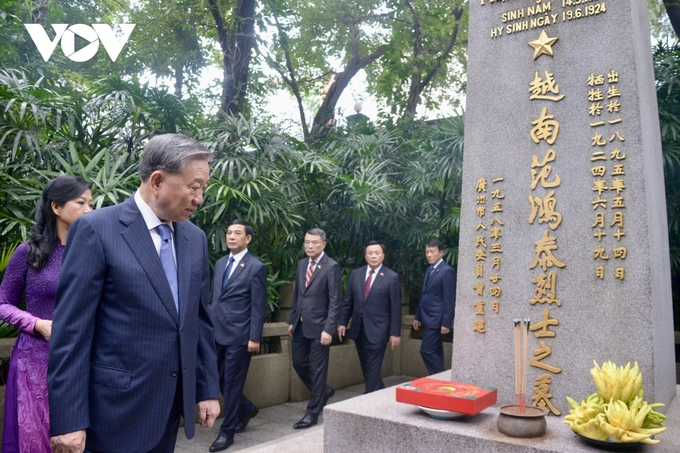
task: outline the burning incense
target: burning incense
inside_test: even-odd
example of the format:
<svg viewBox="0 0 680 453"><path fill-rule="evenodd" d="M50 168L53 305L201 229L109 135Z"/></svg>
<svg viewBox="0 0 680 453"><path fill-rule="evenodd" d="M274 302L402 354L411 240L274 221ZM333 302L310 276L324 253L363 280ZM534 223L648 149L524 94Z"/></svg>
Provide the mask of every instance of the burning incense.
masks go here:
<svg viewBox="0 0 680 453"><path fill-rule="evenodd" d="M526 396L526 382L528 367L528 344L530 320L528 318L523 320L515 319L514 324L515 354L515 383L516 403L519 413L524 413L526 409L525 394Z"/></svg>

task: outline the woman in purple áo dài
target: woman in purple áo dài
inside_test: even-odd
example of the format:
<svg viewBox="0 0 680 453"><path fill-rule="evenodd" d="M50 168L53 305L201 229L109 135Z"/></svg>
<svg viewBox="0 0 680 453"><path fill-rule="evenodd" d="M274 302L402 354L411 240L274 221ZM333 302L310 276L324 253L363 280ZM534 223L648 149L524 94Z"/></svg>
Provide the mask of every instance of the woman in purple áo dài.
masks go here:
<svg viewBox="0 0 680 453"><path fill-rule="evenodd" d="M6 391L3 453L50 453L49 414L46 377L49 346L56 292L68 230L72 222L82 215L92 210L91 184L78 177L60 176L47 183L39 202L35 217L36 225L32 228L29 241L20 244L9 261L0 289L0 319L18 328L20 332L11 355ZM25 299L25 311L17 307Z"/></svg>

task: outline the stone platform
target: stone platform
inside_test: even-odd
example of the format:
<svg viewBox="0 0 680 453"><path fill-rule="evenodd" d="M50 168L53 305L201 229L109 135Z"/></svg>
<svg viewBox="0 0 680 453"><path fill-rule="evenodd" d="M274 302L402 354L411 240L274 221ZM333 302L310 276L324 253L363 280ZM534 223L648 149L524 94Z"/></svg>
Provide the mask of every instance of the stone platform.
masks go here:
<svg viewBox="0 0 680 453"><path fill-rule="evenodd" d="M586 443L576 436L563 421L563 417L547 416L548 427L546 436L534 439L519 439L507 437L499 432L496 426L499 410L494 406L473 417L464 417L458 420L442 421L431 418L415 406L396 402L396 386L376 392L333 404L324 408L324 453L357 451L362 453L379 452L404 453L421 452L435 453L454 452L508 453L547 452L574 453L604 451ZM647 453L680 453L680 400L675 398L665 412L669 419L666 423L668 430L658 436L660 443L656 445L646 445L632 451ZM446 380L450 379L450 370L431 377ZM499 396L499 405L513 403L504 399Z"/></svg>

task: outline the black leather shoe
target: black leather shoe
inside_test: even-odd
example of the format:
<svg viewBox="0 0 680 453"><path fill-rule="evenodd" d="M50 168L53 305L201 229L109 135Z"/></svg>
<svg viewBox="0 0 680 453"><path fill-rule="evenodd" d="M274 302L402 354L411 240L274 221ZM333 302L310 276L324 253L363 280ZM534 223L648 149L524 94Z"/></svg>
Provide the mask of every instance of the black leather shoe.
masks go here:
<svg viewBox="0 0 680 453"><path fill-rule="evenodd" d="M217 452L225 450L232 445L234 441L233 437L229 438L221 434L220 433L216 439L209 448L209 452Z"/></svg>
<svg viewBox="0 0 680 453"><path fill-rule="evenodd" d="M294 429L305 429L317 424L318 420L318 416L317 415L309 414L307 413L301 420L294 425Z"/></svg>
<svg viewBox="0 0 680 453"><path fill-rule="evenodd" d="M244 419L237 422L235 433L242 433L246 428L248 424L251 419L258 415L259 411L256 407L249 413L248 413Z"/></svg>
<svg viewBox="0 0 680 453"><path fill-rule="evenodd" d="M324 396L324 401L323 406L325 406L330 398L334 396L335 392L335 391L333 388L329 387L330 391L327 391Z"/></svg>

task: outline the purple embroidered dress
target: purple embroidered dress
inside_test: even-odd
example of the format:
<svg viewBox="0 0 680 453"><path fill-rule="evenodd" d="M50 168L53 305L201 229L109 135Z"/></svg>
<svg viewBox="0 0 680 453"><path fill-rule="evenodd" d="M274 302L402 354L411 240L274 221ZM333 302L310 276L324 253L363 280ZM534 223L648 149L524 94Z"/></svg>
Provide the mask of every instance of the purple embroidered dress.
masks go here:
<svg viewBox="0 0 680 453"><path fill-rule="evenodd" d="M34 333L34 325L39 318L52 320L56 293L64 248L59 242L46 265L39 272L27 264L28 244L23 242L16 250L10 260L0 287L0 318L21 330L11 355L6 393L5 410L5 420L2 452L7 453L50 453L49 440L49 414L46 376L48 359L49 343L40 335ZM25 294L26 312L17 308Z"/></svg>

